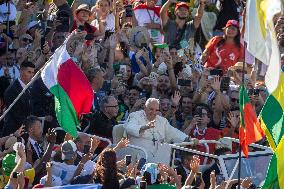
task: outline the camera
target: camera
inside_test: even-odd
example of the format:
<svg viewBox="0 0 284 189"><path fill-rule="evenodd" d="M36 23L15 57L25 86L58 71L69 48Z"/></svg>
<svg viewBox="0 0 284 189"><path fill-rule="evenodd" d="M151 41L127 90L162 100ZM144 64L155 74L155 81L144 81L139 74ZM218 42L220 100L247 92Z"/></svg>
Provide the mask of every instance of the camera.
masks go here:
<svg viewBox="0 0 284 189"><path fill-rule="evenodd" d="M128 17L132 17L133 16L133 12L132 5L129 5L125 6L125 16Z"/></svg>
<svg viewBox="0 0 284 189"><path fill-rule="evenodd" d="M104 41L110 37L114 32L113 32L109 30L105 31L105 34Z"/></svg>

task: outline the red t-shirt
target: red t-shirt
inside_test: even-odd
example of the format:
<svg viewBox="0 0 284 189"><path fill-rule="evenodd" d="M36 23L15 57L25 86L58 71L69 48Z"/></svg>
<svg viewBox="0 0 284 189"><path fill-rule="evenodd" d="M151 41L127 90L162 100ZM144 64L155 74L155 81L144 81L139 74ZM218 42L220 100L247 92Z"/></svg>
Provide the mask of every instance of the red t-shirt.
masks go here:
<svg viewBox="0 0 284 189"><path fill-rule="evenodd" d="M96 27L89 24L90 23L85 23L84 26L84 31L86 31L88 33L95 33L97 29ZM74 20L72 31L75 31L73 30L77 29L77 22Z"/></svg>
<svg viewBox="0 0 284 189"><path fill-rule="evenodd" d="M218 36L217 37L213 37L208 43L205 48L209 50L209 56L205 65L206 68L218 68L222 69L224 73L226 73L229 67L234 66L240 59L244 59L244 49L242 44L240 48L233 44L229 44L225 43L221 46L217 47L218 42L223 38Z"/></svg>
<svg viewBox="0 0 284 189"><path fill-rule="evenodd" d="M219 140L219 139L221 136L221 131L213 128L207 128L204 135L199 135L197 132L196 134L193 128L190 134L191 137L193 138L197 138L199 140ZM214 153L215 151L215 144L208 144L209 148L209 153ZM204 152L206 152L206 149L204 145L198 145L197 148L197 150Z"/></svg>

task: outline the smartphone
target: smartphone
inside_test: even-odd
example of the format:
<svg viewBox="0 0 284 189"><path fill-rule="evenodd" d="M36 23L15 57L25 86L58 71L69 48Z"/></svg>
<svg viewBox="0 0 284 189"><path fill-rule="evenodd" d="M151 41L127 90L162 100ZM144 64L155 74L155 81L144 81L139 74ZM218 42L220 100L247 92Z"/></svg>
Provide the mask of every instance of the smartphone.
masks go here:
<svg viewBox="0 0 284 189"><path fill-rule="evenodd" d="M249 97L250 96L254 95L254 89L249 89L248 92Z"/></svg>
<svg viewBox="0 0 284 189"><path fill-rule="evenodd" d="M131 162L132 156L131 155L127 155L125 156L126 166L128 166Z"/></svg>
<svg viewBox="0 0 284 189"><path fill-rule="evenodd" d="M62 144L64 141L65 136L66 132L63 130L57 130L56 133L56 144Z"/></svg>
<svg viewBox="0 0 284 189"><path fill-rule="evenodd" d="M90 151L90 145L84 145L83 152L84 154L88 154Z"/></svg>
<svg viewBox="0 0 284 189"><path fill-rule="evenodd" d="M254 95L258 96L260 91L259 89L254 89L253 94Z"/></svg>
<svg viewBox="0 0 284 189"><path fill-rule="evenodd" d="M17 172L13 172L12 177L13 178L17 178L18 177L18 173Z"/></svg>
<svg viewBox="0 0 284 189"><path fill-rule="evenodd" d="M146 163L146 159L145 158L141 158L138 162L137 169L140 171L145 164Z"/></svg>
<svg viewBox="0 0 284 189"><path fill-rule="evenodd" d="M133 17L133 12L132 5L128 5L124 7L125 9L125 16L128 17Z"/></svg>
<svg viewBox="0 0 284 189"><path fill-rule="evenodd" d="M178 57L183 57L184 55L184 50L182 49L178 50L177 53Z"/></svg>
<svg viewBox="0 0 284 189"><path fill-rule="evenodd" d="M223 74L223 73L222 69L212 69L214 70L210 70L210 75L215 75L222 76Z"/></svg>
<svg viewBox="0 0 284 189"><path fill-rule="evenodd" d="M216 184L219 185L221 184L223 180L224 180L222 175L218 174L217 176L216 174Z"/></svg>
<svg viewBox="0 0 284 189"><path fill-rule="evenodd" d="M141 92L139 95L139 99L143 98L147 98L147 93L145 92Z"/></svg>
<svg viewBox="0 0 284 189"><path fill-rule="evenodd" d="M127 74L126 73L126 68L127 70L126 65L120 65L120 69L119 72L123 75Z"/></svg>
<svg viewBox="0 0 284 189"><path fill-rule="evenodd" d="M101 89L103 91L107 92L111 90L111 83L110 82L105 80Z"/></svg>
<svg viewBox="0 0 284 189"><path fill-rule="evenodd" d="M77 27L77 31L84 31L84 27L85 26L81 25Z"/></svg>
<svg viewBox="0 0 284 189"><path fill-rule="evenodd" d="M21 137L17 137L17 142L22 142L22 138Z"/></svg>
<svg viewBox="0 0 284 189"><path fill-rule="evenodd" d="M109 30L105 31L105 34L104 41L110 37L114 32L113 32Z"/></svg>
<svg viewBox="0 0 284 189"><path fill-rule="evenodd" d="M191 86L191 80L179 79L178 80L177 84L180 86Z"/></svg>
<svg viewBox="0 0 284 189"><path fill-rule="evenodd" d="M221 83L220 87L222 91L227 91L229 88L230 81L230 77L225 77L225 76L221 78Z"/></svg>
<svg viewBox="0 0 284 189"><path fill-rule="evenodd" d="M208 75L207 79L210 81L214 80L214 76Z"/></svg>
<svg viewBox="0 0 284 189"><path fill-rule="evenodd" d="M202 174L203 173L199 172L196 174L195 181L195 187L200 187L200 186L202 182Z"/></svg>
<svg viewBox="0 0 284 189"><path fill-rule="evenodd" d="M56 31L59 32L69 32L69 17L68 13L65 13L65 11L62 11L57 14L58 15L56 19L59 23L60 21L60 25L56 27Z"/></svg>
<svg viewBox="0 0 284 189"><path fill-rule="evenodd" d="M139 185L139 189L147 189L147 182L145 181L140 181Z"/></svg>
<svg viewBox="0 0 284 189"><path fill-rule="evenodd" d="M43 49L45 44L45 37L42 37L41 40L41 49Z"/></svg>
<svg viewBox="0 0 284 189"><path fill-rule="evenodd" d="M93 40L95 37L93 33L87 33L86 37L85 35L85 40Z"/></svg>
<svg viewBox="0 0 284 189"><path fill-rule="evenodd" d="M141 48L146 48L146 50L148 46L147 43L141 43L140 49Z"/></svg>
<svg viewBox="0 0 284 189"><path fill-rule="evenodd" d="M151 72L149 76L150 80L153 81L157 80L158 76L158 74L154 72Z"/></svg>

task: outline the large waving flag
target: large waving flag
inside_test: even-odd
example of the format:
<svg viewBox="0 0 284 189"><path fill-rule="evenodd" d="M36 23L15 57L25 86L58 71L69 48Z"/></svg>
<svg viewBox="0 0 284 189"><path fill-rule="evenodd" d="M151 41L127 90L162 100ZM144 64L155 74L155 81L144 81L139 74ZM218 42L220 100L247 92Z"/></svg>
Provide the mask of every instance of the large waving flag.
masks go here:
<svg viewBox="0 0 284 189"><path fill-rule="evenodd" d="M247 43L247 48L250 53L255 57L268 66L268 70L265 77L265 81L268 91L271 93L276 89L279 81L280 67L280 56L279 49L277 44L277 40L274 28L273 19L275 15L281 12L281 0L248 0L246 6L247 7L246 12L245 40Z"/></svg>
<svg viewBox="0 0 284 189"><path fill-rule="evenodd" d="M261 123L265 131L265 133L270 145L275 152L270 162L269 168L267 174L265 183L262 189L284 189L284 73L283 70L280 74L280 78L279 85L276 89L268 98L260 114Z"/></svg>
<svg viewBox="0 0 284 189"><path fill-rule="evenodd" d="M243 86L241 86L240 93L240 106L241 124L239 130L239 137L242 150L246 157L248 157L248 145L256 142L260 140L264 137L264 133L258 120L256 114L252 105L249 100L249 99L246 88Z"/></svg>
<svg viewBox="0 0 284 189"><path fill-rule="evenodd" d="M248 45L248 51L254 56L269 66L265 78L265 82L270 95L266 101L264 106L260 114L260 121L270 145L274 152L272 159L271 159L265 182L262 188L265 189L284 189L284 119L283 113L284 109L284 68L281 69L280 55L273 21L275 15L281 12L282 6L281 0L247 0L247 18L245 36L245 40Z"/></svg>
<svg viewBox="0 0 284 189"><path fill-rule="evenodd" d="M55 98L55 110L58 122L63 129L72 136L76 138L77 136L77 127L79 127L79 118L81 114L90 112L93 100L93 93L91 85L82 71L75 63L71 58L66 49L66 42L61 47L57 49L51 59L43 70L41 76L44 83L54 96Z"/></svg>

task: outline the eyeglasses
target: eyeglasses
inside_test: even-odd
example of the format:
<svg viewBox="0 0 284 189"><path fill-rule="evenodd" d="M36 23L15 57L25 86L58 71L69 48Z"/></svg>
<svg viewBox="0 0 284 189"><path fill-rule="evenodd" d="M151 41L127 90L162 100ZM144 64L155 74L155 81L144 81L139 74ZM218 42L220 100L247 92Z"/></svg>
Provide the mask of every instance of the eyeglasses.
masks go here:
<svg viewBox="0 0 284 189"><path fill-rule="evenodd" d="M57 36L53 37L56 39L65 39L65 36Z"/></svg>
<svg viewBox="0 0 284 189"><path fill-rule="evenodd" d="M247 74L247 72L248 71L244 70L237 69L236 72L239 73L243 73Z"/></svg>
<svg viewBox="0 0 284 189"><path fill-rule="evenodd" d="M22 41L27 42L33 43L31 42L33 41L27 38L23 38Z"/></svg>
<svg viewBox="0 0 284 189"><path fill-rule="evenodd" d="M115 108L119 106L117 105L111 105L113 106L109 105L111 106L107 106L105 107Z"/></svg>
<svg viewBox="0 0 284 189"><path fill-rule="evenodd" d="M232 103L233 102L235 102L239 103L239 99L235 98L231 98Z"/></svg>

